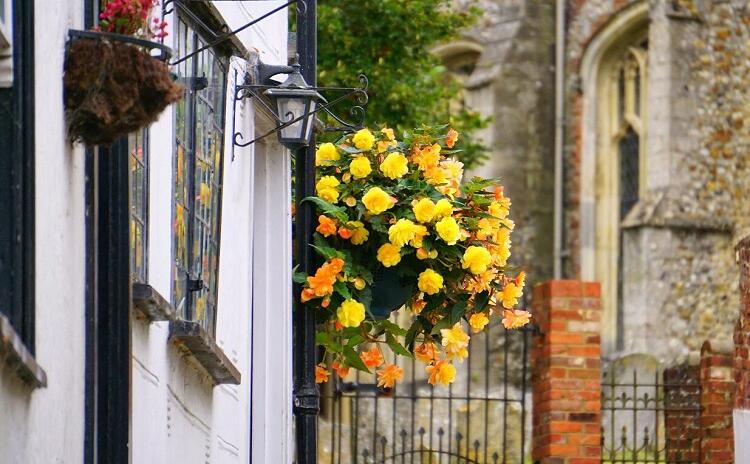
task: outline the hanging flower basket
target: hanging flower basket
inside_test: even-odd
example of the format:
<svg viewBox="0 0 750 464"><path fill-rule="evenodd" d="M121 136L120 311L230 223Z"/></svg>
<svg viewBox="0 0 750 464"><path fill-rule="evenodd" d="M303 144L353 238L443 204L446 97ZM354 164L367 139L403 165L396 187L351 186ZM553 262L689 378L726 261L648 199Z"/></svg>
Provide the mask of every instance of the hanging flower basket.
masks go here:
<svg viewBox="0 0 750 464"><path fill-rule="evenodd" d="M313 276L295 275L296 280L304 285L300 297L316 315L320 324L316 342L325 349L331 366L319 365L315 376L320 383L329 377L329 367L345 377L350 367L366 371L377 369L379 387L390 388L404 373L396 364L385 364L380 347L386 344L395 355L412 356L425 362L430 384L448 384L454 380L456 371L451 362L467 357L470 334L483 331L494 315L500 315L505 328L518 328L528 323L531 314L515 308L524 286L524 272L511 276L506 273L513 221L509 219L510 202L496 180L476 178L462 184L463 165L453 157L459 133L446 127L423 127L396 139L393 130L385 128L376 132L366 129L318 147L316 155L317 174L316 195L305 200L314 203L318 222L312 246L325 261Z"/></svg>
<svg viewBox="0 0 750 464"><path fill-rule="evenodd" d="M165 108L182 97L184 89L173 81L165 60L171 55L170 49L162 44L119 34L89 31L71 31L65 62L64 82L66 117L68 125L68 134L71 141L80 141L92 145L109 145L120 137L152 123ZM149 54L150 49L160 52L156 57Z"/></svg>

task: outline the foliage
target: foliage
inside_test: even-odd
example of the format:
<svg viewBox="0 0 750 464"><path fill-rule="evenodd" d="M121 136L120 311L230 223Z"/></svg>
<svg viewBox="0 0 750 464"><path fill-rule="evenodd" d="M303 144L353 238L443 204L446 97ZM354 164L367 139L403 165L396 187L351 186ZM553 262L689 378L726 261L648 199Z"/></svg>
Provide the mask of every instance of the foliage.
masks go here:
<svg viewBox="0 0 750 464"><path fill-rule="evenodd" d="M386 128L374 133L367 129L343 137L335 143L322 143L316 151L317 176L316 195L305 200L315 204L318 220L313 247L325 262L312 276L296 275L294 280L304 284L300 298L316 313L320 330L316 341L333 357L336 370L352 367L366 371L383 363L377 344L387 345L396 355L415 356L427 364L430 383L451 383L456 375L451 360L466 358L470 336L464 330L462 321L466 321L475 333L484 330L495 310L502 311L504 326L515 329L529 322L529 313L513 309L522 293L524 274L509 278L505 269L510 252L510 234L514 223L508 218L510 201L495 180L476 178L462 184L463 164L451 157L461 151L454 148L460 135L445 126L423 126L396 139L394 131ZM398 367L390 364L377 372L384 386L391 386L399 377ZM409 322L403 326L389 319L393 310L411 311L406 318ZM375 348L358 354L357 349L375 343ZM325 368L319 365L320 382L327 378Z"/></svg>
<svg viewBox="0 0 750 464"><path fill-rule="evenodd" d="M475 131L486 126L488 121L475 112L463 110L451 112L451 105L460 95L461 87L431 51L435 46L453 39L464 29L472 24L478 15L477 10L455 11L450 0L320 0L318 8L318 56L319 84L323 86L347 86L360 73L366 74L370 81L367 119L369 126L381 126L386 122L398 132L418 126L423 123L438 124L448 123L462 133L465 150L456 156L469 169L479 164L486 158L486 148L476 140Z"/></svg>
<svg viewBox="0 0 750 464"><path fill-rule="evenodd" d="M159 0L110 0L105 2L102 13L100 13L100 21L98 29L105 32L112 32L127 35L131 35L146 38L162 38L167 36L166 28L168 24L158 18L154 18L151 24L149 21L152 9L159 4Z"/></svg>

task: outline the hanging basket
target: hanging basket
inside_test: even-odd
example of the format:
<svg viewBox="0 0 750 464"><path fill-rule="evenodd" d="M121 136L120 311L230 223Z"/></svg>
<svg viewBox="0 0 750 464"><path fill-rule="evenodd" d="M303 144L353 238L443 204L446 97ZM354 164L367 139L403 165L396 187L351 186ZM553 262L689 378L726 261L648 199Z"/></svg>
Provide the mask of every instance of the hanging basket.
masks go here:
<svg viewBox="0 0 750 464"><path fill-rule="evenodd" d="M407 302L408 298L414 294L414 284L405 279L400 278L394 270L380 267L373 276L372 299L370 307L370 311L375 319L385 319L389 317L392 312L398 309Z"/></svg>
<svg viewBox="0 0 750 464"><path fill-rule="evenodd" d="M71 30L66 53L64 76L64 97L69 139L73 142L80 141L90 145L109 145L122 136L151 124L167 106L181 98L183 94L183 88L174 82L165 61L171 56L171 49L161 44L124 35L100 32ZM158 54L151 56L150 50Z"/></svg>

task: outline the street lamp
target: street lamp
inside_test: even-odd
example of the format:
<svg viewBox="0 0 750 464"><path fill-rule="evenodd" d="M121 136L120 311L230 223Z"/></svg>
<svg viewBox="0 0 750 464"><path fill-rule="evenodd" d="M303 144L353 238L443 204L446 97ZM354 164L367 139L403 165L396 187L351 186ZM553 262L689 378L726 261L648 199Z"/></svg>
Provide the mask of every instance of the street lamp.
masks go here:
<svg viewBox="0 0 750 464"><path fill-rule="evenodd" d="M292 65L293 69L285 81L277 87L268 88L264 93L274 102L277 109L277 116L281 124L277 133L279 142L288 148L293 149L309 145L311 138L316 109L319 101L325 102L324 98L307 84L300 72L300 65L296 63Z"/></svg>

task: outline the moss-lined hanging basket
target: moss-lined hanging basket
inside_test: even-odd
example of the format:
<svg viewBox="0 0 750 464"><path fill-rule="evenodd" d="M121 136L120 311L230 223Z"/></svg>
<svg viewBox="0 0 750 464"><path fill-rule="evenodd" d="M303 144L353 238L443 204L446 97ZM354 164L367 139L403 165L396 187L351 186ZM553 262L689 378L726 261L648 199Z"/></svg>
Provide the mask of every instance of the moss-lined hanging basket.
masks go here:
<svg viewBox="0 0 750 464"><path fill-rule="evenodd" d="M125 35L91 31L70 31L70 40L67 47L64 74L64 97L69 138L73 143L78 141L91 145L109 145L122 136L151 124L167 106L181 98L183 94L183 87L175 83L165 62L171 55L171 50L162 44ZM152 57L151 51L159 53Z"/></svg>

